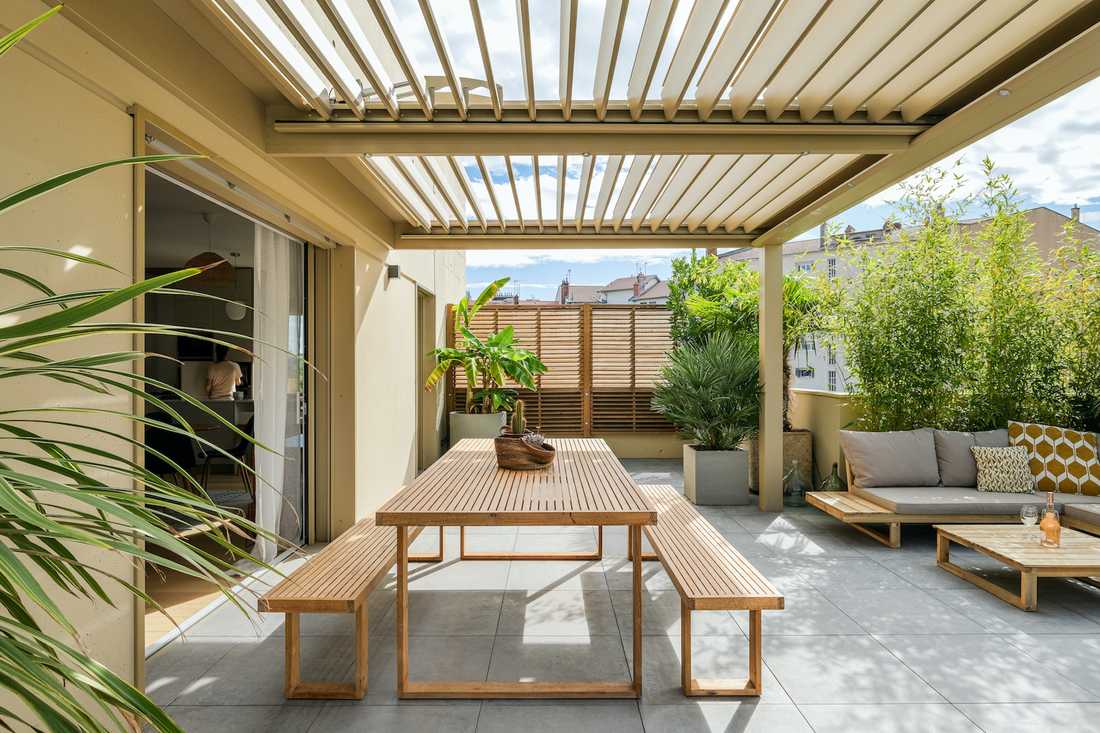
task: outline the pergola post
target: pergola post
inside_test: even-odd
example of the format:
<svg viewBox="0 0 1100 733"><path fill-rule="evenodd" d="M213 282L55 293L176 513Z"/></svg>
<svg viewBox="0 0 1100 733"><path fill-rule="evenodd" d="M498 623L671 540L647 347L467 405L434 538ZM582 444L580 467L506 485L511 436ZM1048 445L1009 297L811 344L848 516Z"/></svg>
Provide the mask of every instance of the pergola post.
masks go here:
<svg viewBox="0 0 1100 733"><path fill-rule="evenodd" d="M763 387L758 444L759 452L759 508L763 511L781 511L783 506L783 362L785 356L783 348L783 268L782 244L759 248L760 275L759 280L759 333L760 377Z"/></svg>

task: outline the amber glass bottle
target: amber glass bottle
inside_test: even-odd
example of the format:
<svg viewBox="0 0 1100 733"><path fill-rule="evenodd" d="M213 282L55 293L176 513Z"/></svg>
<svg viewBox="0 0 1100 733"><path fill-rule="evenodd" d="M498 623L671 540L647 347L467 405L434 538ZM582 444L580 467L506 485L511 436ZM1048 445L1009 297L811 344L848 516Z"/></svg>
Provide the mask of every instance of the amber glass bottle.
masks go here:
<svg viewBox="0 0 1100 733"><path fill-rule="evenodd" d="M1039 524L1041 532L1041 537L1040 542L1042 546L1055 548L1060 546L1061 525L1058 513L1054 506L1053 492L1048 492L1047 506L1044 510L1042 519Z"/></svg>

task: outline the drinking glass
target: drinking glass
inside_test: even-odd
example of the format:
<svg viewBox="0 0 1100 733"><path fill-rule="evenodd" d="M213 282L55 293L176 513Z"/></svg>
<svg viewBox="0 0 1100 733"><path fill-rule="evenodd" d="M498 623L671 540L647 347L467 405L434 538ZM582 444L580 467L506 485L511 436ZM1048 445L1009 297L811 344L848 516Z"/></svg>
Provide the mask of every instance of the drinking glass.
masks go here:
<svg viewBox="0 0 1100 733"><path fill-rule="evenodd" d="M1036 505L1023 505L1020 510L1020 521L1026 526L1031 526L1037 524L1039 517L1039 507Z"/></svg>

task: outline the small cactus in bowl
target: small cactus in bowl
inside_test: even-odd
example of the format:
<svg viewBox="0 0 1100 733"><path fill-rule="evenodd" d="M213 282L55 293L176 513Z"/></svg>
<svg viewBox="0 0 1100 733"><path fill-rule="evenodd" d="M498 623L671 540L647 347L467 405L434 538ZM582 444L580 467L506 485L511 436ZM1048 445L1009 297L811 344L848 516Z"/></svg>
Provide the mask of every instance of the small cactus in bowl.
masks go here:
<svg viewBox="0 0 1100 733"><path fill-rule="evenodd" d="M526 431L525 404L523 400L516 400L511 419L510 432L514 435L523 435Z"/></svg>

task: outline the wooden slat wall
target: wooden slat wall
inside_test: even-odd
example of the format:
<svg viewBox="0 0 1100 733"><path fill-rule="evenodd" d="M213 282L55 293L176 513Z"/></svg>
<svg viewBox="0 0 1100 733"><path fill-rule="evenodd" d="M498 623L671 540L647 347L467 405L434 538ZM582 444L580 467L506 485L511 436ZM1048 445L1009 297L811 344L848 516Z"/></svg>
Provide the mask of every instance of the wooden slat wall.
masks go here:
<svg viewBox="0 0 1100 733"><path fill-rule="evenodd" d="M612 432L672 432L672 426L649 408L654 382L672 344L669 334L669 313L663 306L641 305L492 305L480 310L470 329L479 338L512 324L518 345L536 352L550 370L538 380L536 392L520 390L522 400L526 400L529 426L551 435L595 435ZM464 409L465 397L465 375L459 374L451 377L448 396L450 409ZM452 327L453 343L461 345L463 336Z"/></svg>

